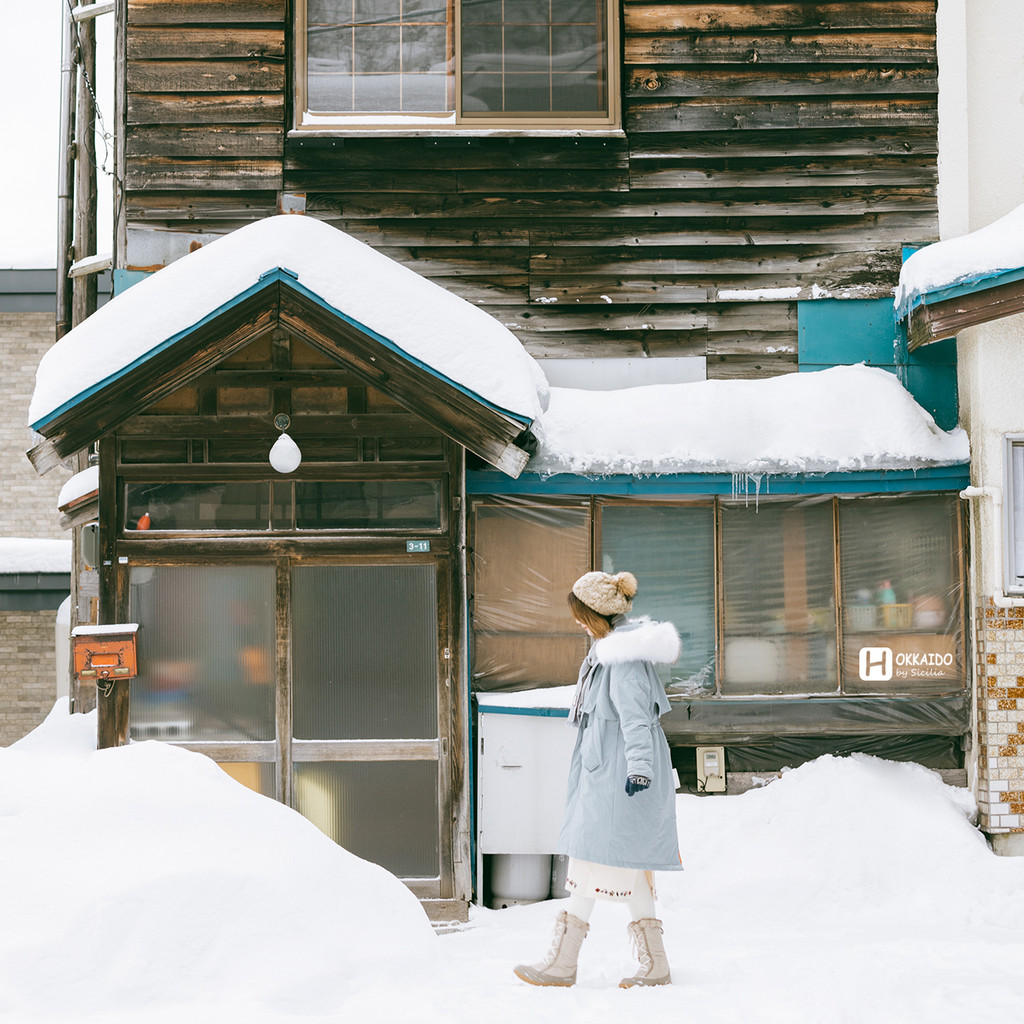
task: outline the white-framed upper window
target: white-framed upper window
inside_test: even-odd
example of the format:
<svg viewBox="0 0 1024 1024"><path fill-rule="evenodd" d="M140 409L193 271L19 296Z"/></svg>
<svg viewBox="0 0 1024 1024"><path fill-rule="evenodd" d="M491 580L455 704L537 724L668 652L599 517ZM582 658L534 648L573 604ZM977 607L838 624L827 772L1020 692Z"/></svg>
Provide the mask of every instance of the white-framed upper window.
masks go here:
<svg viewBox="0 0 1024 1024"><path fill-rule="evenodd" d="M425 127L438 128L608 129L619 124L617 0L296 0L296 127L301 129Z"/></svg>
<svg viewBox="0 0 1024 1024"><path fill-rule="evenodd" d="M1008 435L1005 440L1005 457L1006 479L1004 507L1006 538L1006 589L1008 593L1024 594L1024 435Z"/></svg>

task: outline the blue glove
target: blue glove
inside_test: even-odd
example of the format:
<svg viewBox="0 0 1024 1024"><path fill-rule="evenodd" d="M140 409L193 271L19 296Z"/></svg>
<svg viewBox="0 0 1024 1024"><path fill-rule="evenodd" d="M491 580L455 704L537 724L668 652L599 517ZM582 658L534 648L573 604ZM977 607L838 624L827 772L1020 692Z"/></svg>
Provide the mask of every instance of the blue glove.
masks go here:
<svg viewBox="0 0 1024 1024"><path fill-rule="evenodd" d="M631 797L638 792L645 790L650 786L651 782L649 778L638 775L629 775L626 780L625 789L626 794Z"/></svg>

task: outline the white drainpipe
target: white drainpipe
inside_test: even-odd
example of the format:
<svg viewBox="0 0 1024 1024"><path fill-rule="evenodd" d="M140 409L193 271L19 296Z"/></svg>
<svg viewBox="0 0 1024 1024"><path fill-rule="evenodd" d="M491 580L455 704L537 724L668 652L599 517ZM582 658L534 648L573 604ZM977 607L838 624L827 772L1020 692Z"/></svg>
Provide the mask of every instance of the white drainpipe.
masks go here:
<svg viewBox="0 0 1024 1024"><path fill-rule="evenodd" d="M988 486L969 486L959 492L962 499L990 497L993 505L993 540L992 551L994 562L994 569L999 585L997 591L992 598L994 605L1000 608L1007 608L1024 606L1024 597L1013 597L1006 595L1002 581L1004 572L1002 542L1002 498L1000 488Z"/></svg>

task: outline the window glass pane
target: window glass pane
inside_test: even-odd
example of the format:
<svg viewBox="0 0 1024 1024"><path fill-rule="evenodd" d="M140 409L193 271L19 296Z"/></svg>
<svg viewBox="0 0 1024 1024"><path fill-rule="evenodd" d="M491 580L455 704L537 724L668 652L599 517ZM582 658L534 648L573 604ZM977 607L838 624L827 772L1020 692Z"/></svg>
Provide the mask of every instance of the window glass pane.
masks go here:
<svg viewBox="0 0 1024 1024"><path fill-rule="evenodd" d="M1018 586L1024 584L1024 443L1016 443L1011 446L1011 487L1012 509L1012 554L1013 560L1011 571L1014 578L1013 582ZM996 524L994 528L1001 529L1002 524Z"/></svg>
<svg viewBox="0 0 1024 1024"><path fill-rule="evenodd" d="M270 798L276 798L276 764L267 762L218 762L219 766L230 776L238 782L257 793Z"/></svg>
<svg viewBox="0 0 1024 1024"><path fill-rule="evenodd" d="M840 563L844 617L844 646L843 685L845 692L942 692L960 688L963 674L960 628L963 581L957 537L957 499L952 496L928 496L890 500L853 500L840 503Z"/></svg>
<svg viewBox="0 0 1024 1024"><path fill-rule="evenodd" d="M473 587L472 617L473 639L473 685L475 689L494 690L575 683L580 664L590 644L570 614L565 600L574 581L590 568L590 515L588 506L564 507L495 502L477 505L474 510Z"/></svg>
<svg viewBox="0 0 1024 1024"><path fill-rule="evenodd" d="M724 615L724 641L721 693L727 694L832 692L837 689L834 589L834 548L831 500L816 505L782 506L760 502L758 506L722 507L722 560Z"/></svg>
<svg viewBox="0 0 1024 1024"><path fill-rule="evenodd" d="M296 763L294 767L295 800L297 809L331 838L353 854L380 865L399 877L410 878L438 877L439 871L438 767L435 761L396 761L392 762L326 762Z"/></svg>
<svg viewBox="0 0 1024 1024"><path fill-rule="evenodd" d="M297 528L305 530L390 528L395 529L437 529L441 523L441 482L435 481L359 481L337 482L297 482L295 488Z"/></svg>
<svg viewBox="0 0 1024 1024"><path fill-rule="evenodd" d="M476 2L465 0L462 5L462 70L461 95L464 114L514 112L526 114L555 114L563 112L607 114L607 10L604 2L557 2L553 0L520 0L516 3Z"/></svg>
<svg viewBox="0 0 1024 1024"><path fill-rule="evenodd" d="M679 661L671 667L659 667L663 679L675 692L706 693L715 691L714 559L714 512L713 508L639 507L608 505L601 509L601 569L611 573L628 570L638 578L639 588L632 613L672 622L679 631L684 647Z"/></svg>
<svg viewBox="0 0 1024 1024"><path fill-rule="evenodd" d="M333 566L302 566L292 571L292 615L294 736L301 739L437 738L438 645L435 570L432 564L409 565Z"/></svg>
<svg viewBox="0 0 1024 1024"><path fill-rule="evenodd" d="M130 569L129 618L139 624L139 675L131 684L131 736L136 739L156 738L179 740L274 740L274 704L275 572L272 566L135 566Z"/></svg>
<svg viewBox="0 0 1024 1024"><path fill-rule="evenodd" d="M156 531L185 530L189 531L266 530L270 528L271 513L269 484L265 482L221 482L217 483L126 483L125 528Z"/></svg>
<svg viewBox="0 0 1024 1024"><path fill-rule="evenodd" d="M307 11L307 104L310 110L330 112L442 112L448 109L447 88L451 68L447 4L428 0L418 3L394 0L309 0Z"/></svg>

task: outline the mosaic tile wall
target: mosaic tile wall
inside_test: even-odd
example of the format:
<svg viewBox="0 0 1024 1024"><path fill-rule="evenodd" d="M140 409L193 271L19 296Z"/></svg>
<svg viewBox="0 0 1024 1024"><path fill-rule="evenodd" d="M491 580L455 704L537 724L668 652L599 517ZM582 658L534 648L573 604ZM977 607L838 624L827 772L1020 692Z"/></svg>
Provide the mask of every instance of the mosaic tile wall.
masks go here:
<svg viewBox="0 0 1024 1024"><path fill-rule="evenodd" d="M978 678L979 772L978 777L978 798L981 828L987 833L1024 832L1024 607L999 608L989 599L977 609L976 631Z"/></svg>

